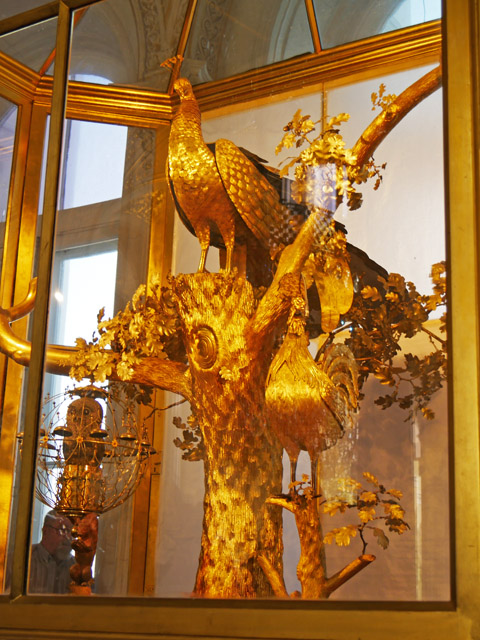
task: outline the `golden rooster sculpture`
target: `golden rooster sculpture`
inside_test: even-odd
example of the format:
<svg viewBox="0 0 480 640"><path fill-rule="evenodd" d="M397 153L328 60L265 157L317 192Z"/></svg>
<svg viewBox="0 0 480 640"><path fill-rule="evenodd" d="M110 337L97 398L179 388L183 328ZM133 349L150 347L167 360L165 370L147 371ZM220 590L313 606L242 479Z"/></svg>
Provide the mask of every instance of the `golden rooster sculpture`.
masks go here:
<svg viewBox="0 0 480 640"><path fill-rule="evenodd" d="M321 452L334 445L352 425L357 406L358 390L358 372L356 362L349 348L342 344L332 344L326 349L318 364L313 358L308 349L309 338L305 332L304 299L293 299L286 336L271 364L266 383L266 411L269 424L289 456L290 464L291 482L295 482L297 460L301 449L308 452L312 465L311 480L315 494L319 488L317 479L318 463Z"/></svg>
<svg viewBox="0 0 480 640"><path fill-rule="evenodd" d="M200 110L190 82L184 78L180 78L172 85L180 98L180 105L173 119L170 133L167 168L170 189L180 216L186 227L198 237L201 247L201 255L198 271L204 271L209 244L224 244L226 251L226 271L231 270L233 249L236 242L244 244L252 234L271 255L275 254L278 248L291 242L296 234L291 226L296 223L292 211L282 203L277 190L272 182L282 183L279 175L262 165L260 158L225 139L219 139L213 144L206 144L202 135Z"/></svg>

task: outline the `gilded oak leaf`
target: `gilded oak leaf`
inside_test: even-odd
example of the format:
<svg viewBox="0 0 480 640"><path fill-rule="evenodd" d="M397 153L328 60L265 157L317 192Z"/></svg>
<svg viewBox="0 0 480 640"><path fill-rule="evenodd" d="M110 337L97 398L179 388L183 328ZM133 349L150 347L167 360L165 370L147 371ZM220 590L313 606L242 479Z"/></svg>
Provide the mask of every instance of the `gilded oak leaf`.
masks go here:
<svg viewBox="0 0 480 640"><path fill-rule="evenodd" d="M345 502L339 501L332 501L324 503L324 513L328 513L331 516L335 515L338 511L341 513L345 512L347 505Z"/></svg>
<svg viewBox="0 0 480 640"><path fill-rule="evenodd" d="M378 487L379 486L379 482L377 478L372 474L368 472L364 472L363 475L366 480Z"/></svg>
<svg viewBox="0 0 480 640"><path fill-rule="evenodd" d="M389 540L387 536L385 534L382 529L378 528L374 528L373 533L376 538L378 543L383 549L387 549L389 545Z"/></svg>
<svg viewBox="0 0 480 640"><path fill-rule="evenodd" d="M371 521L375 518L376 514L374 507L364 507L360 509L359 509L358 513L360 520L364 523Z"/></svg>
<svg viewBox="0 0 480 640"><path fill-rule="evenodd" d="M352 538L357 535L357 527L354 525L349 525L334 529L326 534L324 538L324 543L329 544L335 542L339 546L348 546L350 543Z"/></svg>
<svg viewBox="0 0 480 640"><path fill-rule="evenodd" d="M382 297L376 287L370 285L366 285L361 291L363 298L368 299L369 299L374 302L377 301L381 301Z"/></svg>

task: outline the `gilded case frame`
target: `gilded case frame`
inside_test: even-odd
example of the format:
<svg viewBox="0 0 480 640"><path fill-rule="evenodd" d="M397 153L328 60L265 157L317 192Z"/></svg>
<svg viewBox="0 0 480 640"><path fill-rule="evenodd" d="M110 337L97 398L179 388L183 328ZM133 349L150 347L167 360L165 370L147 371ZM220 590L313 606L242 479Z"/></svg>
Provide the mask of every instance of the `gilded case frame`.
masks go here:
<svg viewBox="0 0 480 640"><path fill-rule="evenodd" d="M0 597L0 637L32 638L37 637L68 638L79 634L91 638L159 638L175 636L181 638L299 638L347 640L396 638L409 639L432 637L442 640L477 638L480 632L480 511L479 380L480 344L478 297L479 260L477 229L478 218L479 167L477 150L480 146L479 67L480 3L476 0L445 0L444 25L444 86L446 121L446 184L449 213L448 240L450 307L449 323L451 371L450 375L452 471L453 487L451 499L454 530L452 538L452 578L454 598L447 606L434 603L411 604L345 603L239 602L217 601L112 599L41 598L25 596L23 580L25 554L20 549L28 540L29 512L27 503L24 518L17 521L19 540L15 572L17 576L11 595ZM42 323L39 319L36 344L42 347ZM59 2L64 16L70 10L66 3ZM61 87L62 77L58 70L56 84ZM33 469L33 445L30 463Z"/></svg>

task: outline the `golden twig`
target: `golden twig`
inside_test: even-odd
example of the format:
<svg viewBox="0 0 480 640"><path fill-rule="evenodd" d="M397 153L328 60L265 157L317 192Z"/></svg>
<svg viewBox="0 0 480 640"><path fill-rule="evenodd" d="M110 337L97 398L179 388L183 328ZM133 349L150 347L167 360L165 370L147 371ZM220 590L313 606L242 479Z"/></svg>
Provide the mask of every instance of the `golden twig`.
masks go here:
<svg viewBox="0 0 480 640"><path fill-rule="evenodd" d="M338 572L326 580L325 589L325 596L328 597L333 592L376 559L374 555L365 554L360 556L351 562Z"/></svg>
<svg viewBox="0 0 480 640"><path fill-rule="evenodd" d="M293 513L296 511L294 502L287 497L283 496L272 496L267 499L267 503L270 504L280 506Z"/></svg>
<svg viewBox="0 0 480 640"><path fill-rule="evenodd" d="M287 598L289 597L283 579L277 570L267 557L260 552L257 556L257 560L269 582L276 597Z"/></svg>
<svg viewBox="0 0 480 640"><path fill-rule="evenodd" d="M396 125L418 104L441 86L442 78L441 66L438 66L407 88L385 109L377 116L365 130L356 143L352 150L357 160L357 166L361 167L373 154L378 146Z"/></svg>

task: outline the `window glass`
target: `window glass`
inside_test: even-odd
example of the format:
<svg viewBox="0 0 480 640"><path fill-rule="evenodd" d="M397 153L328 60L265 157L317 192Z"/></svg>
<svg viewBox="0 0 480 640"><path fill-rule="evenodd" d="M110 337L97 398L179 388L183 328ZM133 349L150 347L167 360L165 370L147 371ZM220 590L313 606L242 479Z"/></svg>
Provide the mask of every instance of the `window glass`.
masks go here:
<svg viewBox="0 0 480 640"><path fill-rule="evenodd" d="M379 34L435 20L441 18L441 0L427 0L420 2L413 0L403 0L399 2L395 0L369 0L359 3L348 0L314 0L315 12L321 40L322 48L326 49Z"/></svg>
<svg viewBox="0 0 480 640"><path fill-rule="evenodd" d="M137 288L146 278L150 217L153 201L153 172L155 148L155 131L98 123L67 121L60 201L61 205L58 215L49 327L49 343L74 345L78 338L91 341L101 309L105 320L124 307ZM55 543L47 537L58 535L49 528L45 531L45 522L52 507L61 508L68 500L60 487L65 474L77 474L78 452L70 447L71 437L52 433L56 427L71 423L69 405L76 407L83 399L67 392L90 385L88 379L76 382L65 376L47 374L44 383L44 412L52 441L64 463L72 452L71 464L57 468L48 448L38 447L37 496L44 496L35 503L29 588L31 592L69 593L71 580L67 577L71 566L79 567L72 552L56 564L54 586L43 576L37 576L38 555L44 552L38 545ZM88 529L87 535L97 535L95 561L92 566L95 583L94 592L121 595L127 593L132 509L134 503L121 492L129 490L128 477L124 474L115 475L116 466L99 454L111 446L105 442L96 448L109 492L119 493L119 506L110 512L105 505L99 507L102 517L90 523L96 530ZM101 396L97 405L111 427L116 419L109 403ZM57 513L55 523L61 527L75 520L73 514ZM79 538L66 535L71 548ZM63 554L67 547L59 544L58 553ZM132 466L125 465L129 471L135 470L135 457ZM67 483L67 494L73 485ZM118 449L127 454L131 449ZM123 423L120 418L119 433Z"/></svg>
<svg viewBox="0 0 480 640"><path fill-rule="evenodd" d="M249 0L241 3L201 0L197 5L185 55L182 71L194 84L223 78L290 58L299 55L313 52L313 45L304 3L299 0L291 2L284 0L277 0L267 3L260 3Z"/></svg>
<svg viewBox="0 0 480 640"><path fill-rule="evenodd" d="M91 74L108 78L113 84L134 85L166 92L171 72L160 64L175 54L188 3L187 0L173 2L162 0L146 3L139 0L105 0L75 13L77 22L73 33L70 68L71 77L80 74Z"/></svg>
<svg viewBox="0 0 480 640"><path fill-rule="evenodd" d="M18 108L4 99L0 97L0 223L2 230L0 234L2 246L0 254L0 265L3 254L3 241L10 188L10 182L13 154L13 148Z"/></svg>
<svg viewBox="0 0 480 640"><path fill-rule="evenodd" d="M200 123L193 109L182 114L191 119L183 129L173 119L167 177L163 172L168 132L73 120L66 123L49 318L49 343L79 347L74 361L75 381L54 371L54 363L65 351L51 347L46 357L29 570L29 593L121 595L141 593L160 597L281 598L417 602L444 602L450 599L448 443L443 324L445 240L443 190L442 106L440 90L420 102L375 149L375 163L356 174L354 146L373 119L389 108L397 95L429 71L428 67L354 83L279 96L260 104L235 105L227 114L204 114L201 131L207 142L218 140L216 148L197 147ZM171 275L146 286L148 259L168 261L171 253ZM274 166L285 166L297 153L295 130L308 149L283 177ZM167 179L178 215L168 218ZM173 247L157 238L173 226ZM344 569L350 578L343 583L335 577ZM335 211L333 225L326 224L327 211ZM134 493L144 472L147 481ZM207 215L210 237L202 222Z"/></svg>
<svg viewBox="0 0 480 640"><path fill-rule="evenodd" d="M45 4L44 0L16 0L16 2L5 2L1 3L0 8L0 18L1 20L17 15L21 13L38 7Z"/></svg>
<svg viewBox="0 0 480 640"><path fill-rule="evenodd" d="M47 61L55 49L55 43L57 23L57 18L53 18L0 37L0 51L6 54L37 72L41 71L46 72L44 66ZM53 73L53 65L47 63L50 68L50 73Z"/></svg>
<svg viewBox="0 0 480 640"><path fill-rule="evenodd" d="M65 166L65 172L63 198L63 208L66 209L120 198L123 190L123 184L126 146L128 129L122 126L80 121L69 121L67 132L68 142ZM98 144L92 145L91 140L96 140Z"/></svg>
<svg viewBox="0 0 480 640"><path fill-rule="evenodd" d="M424 316L414 338L405 324L389 361L362 380L358 415L342 437L320 455L321 510L327 575L333 575L361 556L377 556L371 564L329 596L331 600L446 601L450 599L449 557L439 564L435 559L449 547L448 462L448 432L443 357L442 306ZM193 352L190 365L200 387L192 404L172 407L165 416L166 424L158 534L155 556L155 594L168 598L190 594L229 597L248 594L249 578L260 592L262 576L246 568L245 547L256 545L231 514L242 504L243 524L249 521L256 497L271 480L271 465L257 451L262 435L258 431L252 443L247 432L255 425L254 410L248 410L247 366L235 378L235 358L220 360L233 376L215 388L215 406L206 414L209 367L198 373ZM382 166L380 184L362 185L363 205L355 211L342 204L336 212L337 228L345 230L356 303L365 315L359 324L375 321L381 333L386 313L393 329L403 314L419 313L414 285L426 304L435 306L428 296L436 297L443 266L434 267L445 259L441 94L438 90L410 112L375 150L375 161ZM286 148L276 159L275 148L297 109L314 120L326 123L337 114L350 113L348 122L332 121L331 136L340 130L349 149L381 110L377 102L394 98L431 68L423 68L337 88L326 87L326 93L301 96L215 118L204 115L202 128L205 141L228 138L274 165L295 154L295 148ZM289 441L302 427L303 367L308 368L309 355L302 361L298 345L284 357L282 369L295 368L294 380L282 404L273 405L284 419L275 431L292 455L283 454L283 486L271 491L283 492L285 498L270 501L283 521L283 572L262 562L264 575L284 577L287 594L303 592L303 597L314 598L303 573L299 536L306 533L300 516L291 505L311 481L313 449L300 452L295 476L298 483L292 490L290 464L295 448ZM359 341L352 310L340 313L340 323L331 335L354 351L359 368L376 358L372 340L377 328ZM201 246L177 217L173 273L192 273L196 270ZM213 318L195 320L203 327L197 339L205 341L205 353L198 356L201 365L211 349L215 354L213 331L219 344L218 359L225 358L220 349L229 350ZM324 330L309 324L309 351L314 358L325 346ZM254 181L254 172L244 176L245 161L229 159L235 186ZM228 399L229 383L243 397L240 405ZM421 393L439 382L440 386L424 406ZM225 293L216 313L228 315L228 297ZM312 421L315 410L313 400L303 420ZM319 305L309 298L312 324ZM327 307L325 290L320 289L320 310ZM403 295L413 306L394 307ZM352 489L349 477L361 483L362 489ZM264 385L265 372L258 373L257 385ZM266 385L267 393L274 375L271 367ZM184 288L194 285L177 275ZM217 272L214 259L207 268ZM388 518L392 508L399 519ZM412 397L419 382L420 396ZM315 438L313 424L308 437ZM268 413L272 425L276 414ZM355 496L362 496L354 509ZM377 104L372 111L373 93Z"/></svg>
<svg viewBox="0 0 480 640"><path fill-rule="evenodd" d="M89 342L97 325L100 309L107 319L124 307L139 285L146 280L151 209L154 205L153 172L156 146L154 130L67 121L59 207L57 219L48 336L48 344L74 346L77 338ZM49 358L47 354L47 372L44 378L42 398L44 426L40 427L36 495L32 524L28 590L32 593L68 594L71 580L70 568L76 562L71 552L76 530L72 531L72 514L52 512L59 504L61 473L57 461L71 449L68 437L63 448L63 437L53 433L53 428L71 423L67 408L77 397L65 391L88 386L89 380L75 382L68 377L49 373ZM130 458L129 438L120 449L131 462L132 475L121 474L113 477L113 494L119 494L119 505L114 512L102 514L93 569L96 593L126 595L128 587L132 502L127 500L137 478L135 457ZM9 589L14 536L13 528L10 532L6 584ZM101 410L110 422L117 419L110 411L110 405L100 398ZM12 523L14 523L18 492L18 472L13 490ZM118 435L129 433L126 414L118 423ZM102 463L111 475L116 470L107 457ZM51 430L52 443L44 442L45 426ZM18 431L21 452L23 424L20 415ZM78 462L75 457L70 460L70 473ZM58 455L52 455L54 441L59 446ZM17 458L17 471L21 463L20 454ZM97 451L103 451L104 442Z"/></svg>

